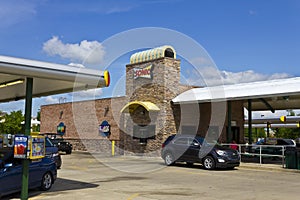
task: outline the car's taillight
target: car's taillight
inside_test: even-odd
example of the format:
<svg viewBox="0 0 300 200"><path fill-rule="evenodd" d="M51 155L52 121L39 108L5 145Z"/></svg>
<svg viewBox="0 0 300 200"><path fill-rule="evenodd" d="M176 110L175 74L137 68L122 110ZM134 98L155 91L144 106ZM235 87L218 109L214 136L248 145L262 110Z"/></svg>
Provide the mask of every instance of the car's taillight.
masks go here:
<svg viewBox="0 0 300 200"><path fill-rule="evenodd" d="M165 147L165 143L163 143L162 146L163 149Z"/></svg>

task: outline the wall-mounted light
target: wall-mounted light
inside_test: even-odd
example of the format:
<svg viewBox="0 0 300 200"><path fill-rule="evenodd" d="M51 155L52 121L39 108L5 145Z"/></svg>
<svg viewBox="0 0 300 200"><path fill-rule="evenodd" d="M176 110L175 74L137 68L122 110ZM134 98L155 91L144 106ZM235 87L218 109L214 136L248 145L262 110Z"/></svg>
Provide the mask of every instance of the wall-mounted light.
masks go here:
<svg viewBox="0 0 300 200"><path fill-rule="evenodd" d="M283 96L283 98L285 101L289 101L289 96Z"/></svg>
<svg viewBox="0 0 300 200"><path fill-rule="evenodd" d="M24 79L19 79L15 80L6 82L0 83L0 88L2 88L15 85L24 83Z"/></svg>
<svg viewBox="0 0 300 200"><path fill-rule="evenodd" d="M60 115L59 119L62 119L63 113L63 111L60 111Z"/></svg>
<svg viewBox="0 0 300 200"><path fill-rule="evenodd" d="M104 116L106 116L109 110L109 107L107 105L104 109Z"/></svg>
<svg viewBox="0 0 300 200"><path fill-rule="evenodd" d="M146 113L144 110L140 112L141 115L145 115Z"/></svg>

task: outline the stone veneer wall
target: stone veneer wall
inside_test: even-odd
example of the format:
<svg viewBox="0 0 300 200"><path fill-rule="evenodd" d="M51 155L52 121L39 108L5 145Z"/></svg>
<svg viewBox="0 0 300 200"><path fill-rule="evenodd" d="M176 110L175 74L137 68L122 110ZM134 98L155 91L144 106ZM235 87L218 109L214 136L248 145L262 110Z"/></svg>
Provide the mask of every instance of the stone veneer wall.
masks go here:
<svg viewBox="0 0 300 200"><path fill-rule="evenodd" d="M161 58L155 60L133 64L126 65L126 97L128 102L137 101L146 101L151 102L158 106L160 110L159 112L148 112L138 109L144 109L142 108L136 109L136 111L132 113L123 113L122 122L121 141L124 141L123 148L128 153L138 153L159 154L160 152L162 142L170 135L178 132L177 131L171 101L175 97L186 88L186 91L189 87L180 86L180 61L172 58ZM133 125L156 125L155 139L148 139L147 144L141 145L138 139L133 139ZM141 69L146 67L152 64L152 72L153 76L152 79L141 78L135 79L133 78L134 69ZM139 115L143 111L146 115L150 115L151 119L145 122L143 117Z"/></svg>

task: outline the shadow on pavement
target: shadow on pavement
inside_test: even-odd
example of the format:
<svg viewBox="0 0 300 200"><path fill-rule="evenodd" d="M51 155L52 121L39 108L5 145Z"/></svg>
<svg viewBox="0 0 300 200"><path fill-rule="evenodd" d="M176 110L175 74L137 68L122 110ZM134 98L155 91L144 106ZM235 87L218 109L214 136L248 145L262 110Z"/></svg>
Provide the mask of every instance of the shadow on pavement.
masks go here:
<svg viewBox="0 0 300 200"><path fill-rule="evenodd" d="M184 163L179 163L179 162L173 165L173 166L177 167L186 168L196 169L207 170L200 164L198 164L188 165ZM208 171L231 171L238 170L238 167L237 167L233 169L227 168L218 168L211 170Z"/></svg>
<svg viewBox="0 0 300 200"><path fill-rule="evenodd" d="M50 190L46 192L53 193L62 191L73 190L77 190L90 188L94 188L99 186L100 184L89 183L80 181L65 179L61 178L57 178L54 184ZM34 190L29 190L29 197L31 198L39 195L42 193L44 193L46 191L41 191L38 189L32 189ZM2 197L1 200L7 200L15 198L18 199L20 198L20 191L19 193L15 193L7 196Z"/></svg>
<svg viewBox="0 0 300 200"><path fill-rule="evenodd" d="M148 179L144 177L132 176L118 176L120 177L115 177L104 180L96 181L92 183L102 183L109 182L124 181L130 181L141 180Z"/></svg>

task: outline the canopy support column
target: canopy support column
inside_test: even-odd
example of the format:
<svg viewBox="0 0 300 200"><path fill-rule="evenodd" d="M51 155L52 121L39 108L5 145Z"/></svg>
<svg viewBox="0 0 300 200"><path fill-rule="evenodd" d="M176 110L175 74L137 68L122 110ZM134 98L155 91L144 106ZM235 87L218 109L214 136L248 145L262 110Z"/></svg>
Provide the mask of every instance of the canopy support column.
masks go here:
<svg viewBox="0 0 300 200"><path fill-rule="evenodd" d="M231 101L228 101L227 104L227 114L228 112L227 125L228 128L227 133L227 143L233 142L232 141L232 129L231 125L232 117L232 112Z"/></svg>
<svg viewBox="0 0 300 200"><path fill-rule="evenodd" d="M26 89L25 108L25 135L29 136L30 135L31 127L31 120L32 100L32 96L33 82L33 78L27 78L26 81ZM21 199L23 200L27 200L28 198L28 188L29 170L29 166L30 160L26 159L24 159L22 163L22 182Z"/></svg>
<svg viewBox="0 0 300 200"><path fill-rule="evenodd" d="M248 130L249 144L252 144L252 100L250 99L248 99Z"/></svg>

